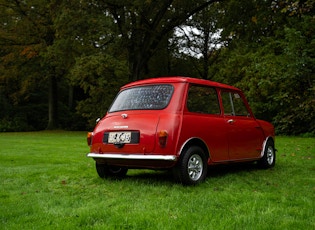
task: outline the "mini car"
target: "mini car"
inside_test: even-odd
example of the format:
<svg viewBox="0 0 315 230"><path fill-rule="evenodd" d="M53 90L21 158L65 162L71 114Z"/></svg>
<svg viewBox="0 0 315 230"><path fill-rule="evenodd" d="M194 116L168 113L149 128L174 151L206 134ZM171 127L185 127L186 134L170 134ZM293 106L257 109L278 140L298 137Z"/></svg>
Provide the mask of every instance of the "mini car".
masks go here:
<svg viewBox="0 0 315 230"><path fill-rule="evenodd" d="M274 167L276 158L275 149L275 131L272 124L255 118L241 90L235 87L212 81L179 76L177 77L164 77L141 80L123 86L114 100L107 113L103 118L99 120L93 132L88 132L87 141L91 151L86 156L94 159L96 163L96 171L101 178L110 177L122 177L126 175L128 169L134 168L141 169L172 169L175 178L184 185L195 185L205 180L209 165L237 162L258 162L258 165L264 168Z"/></svg>

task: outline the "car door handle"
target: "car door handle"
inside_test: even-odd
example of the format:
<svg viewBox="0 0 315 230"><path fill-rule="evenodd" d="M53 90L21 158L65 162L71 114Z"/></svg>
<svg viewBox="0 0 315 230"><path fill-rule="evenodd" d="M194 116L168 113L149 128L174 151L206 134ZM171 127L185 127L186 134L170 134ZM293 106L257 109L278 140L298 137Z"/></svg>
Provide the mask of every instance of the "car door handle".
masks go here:
<svg viewBox="0 0 315 230"><path fill-rule="evenodd" d="M236 121L232 119L229 119L227 122L227 123L232 124Z"/></svg>

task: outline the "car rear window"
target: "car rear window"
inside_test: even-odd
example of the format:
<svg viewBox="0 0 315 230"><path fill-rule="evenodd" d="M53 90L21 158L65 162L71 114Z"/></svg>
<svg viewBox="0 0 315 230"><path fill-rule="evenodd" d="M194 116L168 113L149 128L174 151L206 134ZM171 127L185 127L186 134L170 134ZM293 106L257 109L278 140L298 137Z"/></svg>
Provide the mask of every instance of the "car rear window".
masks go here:
<svg viewBox="0 0 315 230"><path fill-rule="evenodd" d="M157 110L164 109L169 103L172 96L174 90L172 85L164 84L159 85L152 85L136 87L127 89L120 92L117 96L108 112L112 112L128 110Z"/></svg>

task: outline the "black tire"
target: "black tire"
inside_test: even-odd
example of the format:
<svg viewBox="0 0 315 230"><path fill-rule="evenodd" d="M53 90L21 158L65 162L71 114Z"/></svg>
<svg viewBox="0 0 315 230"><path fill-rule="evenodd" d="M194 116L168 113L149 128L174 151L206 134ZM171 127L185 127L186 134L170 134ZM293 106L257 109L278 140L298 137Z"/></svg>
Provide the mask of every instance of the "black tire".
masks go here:
<svg viewBox="0 0 315 230"><path fill-rule="evenodd" d="M184 185L195 185L200 183L205 180L205 179L207 175L207 159L203 149L198 146L191 146L184 151L181 156L177 166L175 170L175 175L180 182Z"/></svg>
<svg viewBox="0 0 315 230"><path fill-rule="evenodd" d="M272 140L268 140L265 146L263 157L258 161L258 165L262 168L266 169L274 167L276 159L276 155L275 151L274 142Z"/></svg>
<svg viewBox="0 0 315 230"><path fill-rule="evenodd" d="M99 177L104 178L112 177L117 178L121 178L127 175L128 168L126 168L118 166L112 166L104 164L100 164L96 162L96 170L99 176Z"/></svg>

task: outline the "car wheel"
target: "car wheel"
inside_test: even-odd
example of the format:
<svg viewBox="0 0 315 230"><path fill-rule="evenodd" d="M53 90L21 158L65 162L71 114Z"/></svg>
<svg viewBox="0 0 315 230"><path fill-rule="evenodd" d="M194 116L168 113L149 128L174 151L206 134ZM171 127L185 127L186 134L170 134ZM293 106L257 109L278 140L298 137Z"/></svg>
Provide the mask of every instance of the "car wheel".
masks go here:
<svg viewBox="0 0 315 230"><path fill-rule="evenodd" d="M192 146L182 153L183 154L178 163L176 173L177 173L177 177L182 184L187 185L195 185L201 182L206 178L207 172L207 162L205 154L202 148L201 148L197 146Z"/></svg>
<svg viewBox="0 0 315 230"><path fill-rule="evenodd" d="M128 168L121 167L117 166L112 166L104 164L100 164L96 162L96 170L99 176L99 177L103 178L110 177L114 177L119 178L123 177L127 174Z"/></svg>
<svg viewBox="0 0 315 230"><path fill-rule="evenodd" d="M270 168L274 166L275 164L276 159L276 155L274 146L274 142L272 140L268 140L265 147L263 156L259 161L258 163L261 168Z"/></svg>

